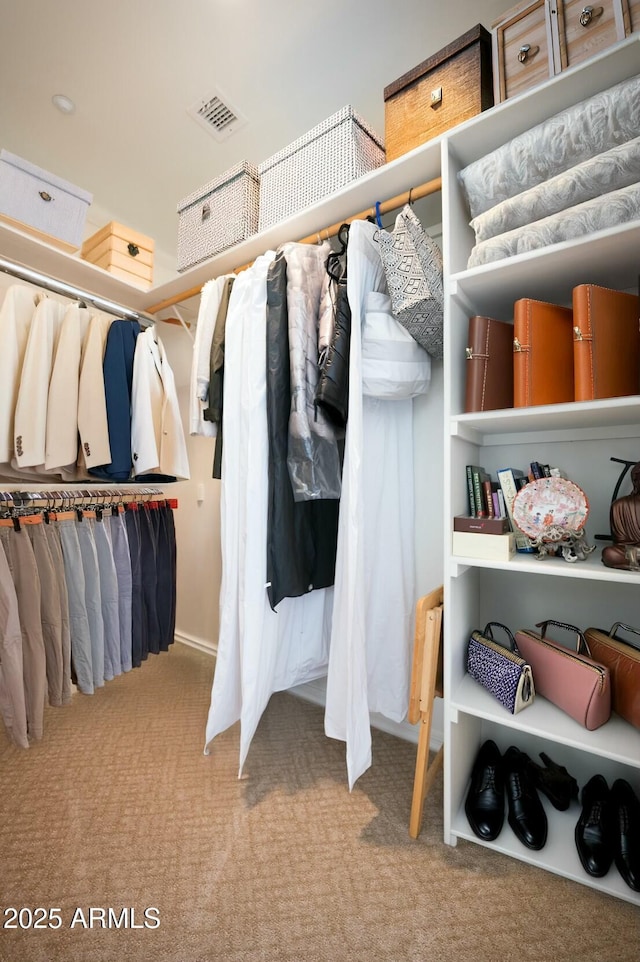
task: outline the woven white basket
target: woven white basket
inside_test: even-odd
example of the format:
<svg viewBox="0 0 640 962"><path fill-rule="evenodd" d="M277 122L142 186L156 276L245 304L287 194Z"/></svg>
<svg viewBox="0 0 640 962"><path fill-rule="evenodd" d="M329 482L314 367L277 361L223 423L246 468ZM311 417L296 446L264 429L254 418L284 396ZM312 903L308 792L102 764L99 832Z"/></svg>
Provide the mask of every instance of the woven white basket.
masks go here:
<svg viewBox="0 0 640 962"><path fill-rule="evenodd" d="M258 226L259 180L257 166L244 161L230 169L204 186L191 193L178 204L178 216L177 271L183 271L246 239L256 233Z"/></svg>
<svg viewBox="0 0 640 962"><path fill-rule="evenodd" d="M350 182L385 163L384 142L348 104L339 111L258 166L260 187L259 231L263 230L333 193Z"/></svg>

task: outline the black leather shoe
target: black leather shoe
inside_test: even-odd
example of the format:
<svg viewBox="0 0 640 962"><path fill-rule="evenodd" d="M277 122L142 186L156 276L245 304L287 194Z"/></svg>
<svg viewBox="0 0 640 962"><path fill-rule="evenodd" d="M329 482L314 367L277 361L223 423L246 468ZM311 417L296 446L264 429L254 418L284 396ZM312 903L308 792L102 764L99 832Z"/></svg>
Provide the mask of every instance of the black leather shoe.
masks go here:
<svg viewBox="0 0 640 962"><path fill-rule="evenodd" d="M482 745L476 757L471 774L471 783L465 801L465 811L471 827L476 835L484 841L494 841L502 829L504 818L504 780L501 754L493 740L487 740Z"/></svg>
<svg viewBox="0 0 640 962"><path fill-rule="evenodd" d="M609 788L603 775L595 774L582 789L582 812L575 829L575 838L578 854L584 870L593 877L599 878L605 876L609 870L613 859L613 853L611 833L611 804Z"/></svg>
<svg viewBox="0 0 640 962"><path fill-rule="evenodd" d="M627 885L636 892L640 892L640 802L628 782L622 779L617 779L612 786L610 800L611 806L612 844L615 864L621 876Z"/></svg>
<svg viewBox="0 0 640 962"><path fill-rule="evenodd" d="M508 749L503 758L508 809L508 822L517 838L528 848L534 850L541 850L546 843L548 827L546 813L529 775L528 769L529 757L513 746Z"/></svg>
<svg viewBox="0 0 640 962"><path fill-rule="evenodd" d="M565 767L557 764L545 753L541 751L540 755L545 767L543 768L530 759L527 760L527 768L535 787L546 796L554 807L561 812L569 808L572 799L578 799L579 787L575 778L569 773Z"/></svg>

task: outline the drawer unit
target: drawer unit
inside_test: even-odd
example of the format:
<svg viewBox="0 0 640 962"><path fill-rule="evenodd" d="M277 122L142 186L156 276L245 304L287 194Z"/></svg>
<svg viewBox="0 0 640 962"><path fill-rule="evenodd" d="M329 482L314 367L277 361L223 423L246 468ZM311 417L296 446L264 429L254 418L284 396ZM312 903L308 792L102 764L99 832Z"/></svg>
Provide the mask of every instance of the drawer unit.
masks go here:
<svg viewBox="0 0 640 962"><path fill-rule="evenodd" d="M640 0L598 0L592 4L587 0L526 0L508 11L493 24L494 90L496 102L500 102L523 92L551 77L592 57L621 40L634 30L640 30Z"/></svg>
<svg viewBox="0 0 640 962"><path fill-rule="evenodd" d="M432 56L387 86L384 91L385 109L385 140L387 161L392 160L493 105L492 57L491 34L480 24L472 29Z"/></svg>
<svg viewBox="0 0 640 962"><path fill-rule="evenodd" d="M555 72L550 6L547 0L529 0L512 10L509 14L494 25L493 41L494 57L494 89L496 101L501 102L522 92L550 78Z"/></svg>
<svg viewBox="0 0 640 962"><path fill-rule="evenodd" d="M154 240L119 223L112 221L90 237L83 243L81 253L82 258L134 285L149 288L153 280Z"/></svg>
<svg viewBox="0 0 640 962"><path fill-rule="evenodd" d="M585 3L585 0L565 0L558 8L558 22L561 69L574 66L624 38L625 32L624 12L621 0L597 0L593 3Z"/></svg>

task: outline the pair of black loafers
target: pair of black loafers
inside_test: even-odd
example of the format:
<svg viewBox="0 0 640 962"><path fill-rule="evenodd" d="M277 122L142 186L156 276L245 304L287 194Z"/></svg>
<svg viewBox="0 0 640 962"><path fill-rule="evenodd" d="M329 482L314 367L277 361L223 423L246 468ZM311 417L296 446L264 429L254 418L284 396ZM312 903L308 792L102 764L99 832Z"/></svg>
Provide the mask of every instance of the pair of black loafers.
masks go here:
<svg viewBox="0 0 640 962"><path fill-rule="evenodd" d="M582 789L582 812L575 829L576 846L582 866L589 875L598 878L605 876L614 862L625 883L634 891L640 891L640 801L629 783L623 779L616 779L610 789L603 775L596 773Z"/></svg>
<svg viewBox="0 0 640 962"><path fill-rule="evenodd" d="M535 851L542 849L546 843L548 826L546 814L538 793L543 791L557 810L567 810L572 799L578 797L578 784L565 768L556 764L546 754L541 753L544 768L533 762L527 754L512 746L502 755L494 741L486 740L481 747L473 765L470 785L465 801L465 811L470 825L476 836L485 841L494 841L502 830L505 813L505 795L508 812L507 821L514 833L524 846Z"/></svg>

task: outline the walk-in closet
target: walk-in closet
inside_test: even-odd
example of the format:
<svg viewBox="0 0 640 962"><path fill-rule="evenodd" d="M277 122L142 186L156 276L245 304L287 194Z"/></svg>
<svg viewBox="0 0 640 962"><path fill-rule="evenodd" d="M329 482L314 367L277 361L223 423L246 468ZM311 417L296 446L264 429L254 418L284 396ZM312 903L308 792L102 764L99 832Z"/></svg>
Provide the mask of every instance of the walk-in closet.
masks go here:
<svg viewBox="0 0 640 962"><path fill-rule="evenodd" d="M486 960L637 962L640 945L640 690L638 573L639 491L640 289L640 11L636 0L608 0L604 7L491 0L390 5L380 0L302 6L292 0L116 1L99 10L79 1L2 3L0 177L0 962L147 962ZM574 396L573 340L582 339L575 289L615 296L617 332L628 339L621 394L592 376L584 399ZM550 306L564 326L572 389L539 403L513 386L535 345L515 330L521 302ZM584 712L584 689L557 685L517 648L517 638L571 660L571 671L596 665L599 703ZM557 388L555 328L525 390ZM552 625L578 632L577 650L556 641ZM513 492L499 478L509 467Z"/></svg>

